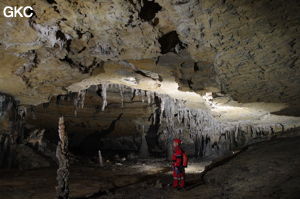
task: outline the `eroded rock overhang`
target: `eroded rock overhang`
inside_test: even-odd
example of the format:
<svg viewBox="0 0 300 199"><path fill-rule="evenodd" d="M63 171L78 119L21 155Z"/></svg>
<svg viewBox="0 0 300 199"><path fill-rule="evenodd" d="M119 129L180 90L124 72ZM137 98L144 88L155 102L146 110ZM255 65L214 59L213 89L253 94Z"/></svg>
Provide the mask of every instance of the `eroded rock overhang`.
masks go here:
<svg viewBox="0 0 300 199"><path fill-rule="evenodd" d="M34 105L49 101L51 97L73 91L83 90L92 85L107 84L118 84L171 97L184 101L186 107L205 111L218 121L261 124L263 125L280 124L287 127L297 126L300 120L296 117L289 117L289 112L282 116L272 114L296 105L299 98L299 61L297 52L299 48L297 22L297 2L276 1L280 6L274 6L267 0L253 3L249 2L221 1L157 1L155 6L150 6L144 1L50 1L25 1L32 5L36 15L30 19L20 18L9 19L1 17L1 56L0 91L13 95L21 104ZM1 6L12 3L12 1L4 1ZM273 49L275 44L280 44L280 48ZM287 13L282 17L277 13Z"/></svg>

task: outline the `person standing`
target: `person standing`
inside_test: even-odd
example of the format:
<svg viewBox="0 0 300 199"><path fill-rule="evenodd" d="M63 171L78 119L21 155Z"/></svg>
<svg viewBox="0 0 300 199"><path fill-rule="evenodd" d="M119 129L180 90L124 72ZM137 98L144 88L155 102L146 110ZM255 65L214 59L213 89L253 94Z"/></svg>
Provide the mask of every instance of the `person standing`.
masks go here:
<svg viewBox="0 0 300 199"><path fill-rule="evenodd" d="M184 188L185 186L185 168L187 167L188 163L188 158L186 154L181 147L181 140L179 139L174 139L173 142L173 150L172 159L173 177L173 188Z"/></svg>

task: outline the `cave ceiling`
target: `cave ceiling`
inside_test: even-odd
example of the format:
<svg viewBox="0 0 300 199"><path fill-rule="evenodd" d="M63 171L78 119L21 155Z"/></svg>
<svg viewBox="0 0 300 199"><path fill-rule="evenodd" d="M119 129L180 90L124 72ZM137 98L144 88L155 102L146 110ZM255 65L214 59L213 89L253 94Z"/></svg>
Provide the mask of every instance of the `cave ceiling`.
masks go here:
<svg viewBox="0 0 300 199"><path fill-rule="evenodd" d="M30 18L8 18L0 17L0 92L12 95L23 105L36 105L47 102L54 96L87 89L92 85L107 84L120 84L134 88L165 94L185 101L187 106L210 110L216 118L228 120L237 120L288 121L292 120L298 122L299 113L300 90L299 29L300 18L299 11L300 5L299 1L289 0L234 1L206 0L158 0L154 1L128 0L87 0L83 1L77 0L70 1L66 0L3 0L0 5L2 10L4 5L31 5L34 10L34 16Z"/></svg>

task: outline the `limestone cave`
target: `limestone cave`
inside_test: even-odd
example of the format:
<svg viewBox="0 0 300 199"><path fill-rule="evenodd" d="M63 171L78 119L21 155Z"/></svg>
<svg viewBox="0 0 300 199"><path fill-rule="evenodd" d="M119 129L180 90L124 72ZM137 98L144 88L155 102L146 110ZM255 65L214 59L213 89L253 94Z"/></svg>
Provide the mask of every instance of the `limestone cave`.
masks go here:
<svg viewBox="0 0 300 199"><path fill-rule="evenodd" d="M180 199L184 198L203 199L298 199L300 195L300 1L294 0L0 0L0 35L0 199Z"/></svg>

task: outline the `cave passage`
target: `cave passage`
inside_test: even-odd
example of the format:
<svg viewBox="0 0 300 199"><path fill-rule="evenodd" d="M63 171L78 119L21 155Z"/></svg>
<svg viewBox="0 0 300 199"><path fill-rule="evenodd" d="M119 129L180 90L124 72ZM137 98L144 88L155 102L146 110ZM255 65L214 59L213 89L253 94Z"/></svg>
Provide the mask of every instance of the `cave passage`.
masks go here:
<svg viewBox="0 0 300 199"><path fill-rule="evenodd" d="M79 187L89 183L89 188L76 191L72 189L67 193L76 198L98 198L105 197L110 194L124 194L124 190L129 190L150 184L150 193L141 191L143 195L151 193L157 189L170 191L160 193L164 195L172 194L172 189L168 188L172 182L171 175L170 160L172 153L172 140L179 137L182 141L182 147L190 158L190 162L186 172L188 178L185 189L191 191L204 184L204 175L209 175L209 169L228 162L227 157L235 157L237 151L252 143L266 140L275 133L261 129L256 129L256 136L250 141L246 134L253 135L253 128L247 133L244 128L233 126L229 123L216 124L213 117L203 110L196 110L185 107L185 101L149 91L137 89L122 85L106 83L89 87L88 89L54 97L48 102L37 106L19 107L18 114L11 114L10 120L23 127L13 149L13 143L9 144L6 137L1 137L2 154L1 159L1 166L8 168L19 168L26 171L18 174L22 179L15 177L9 182L20 181L22 188L32 189L27 183L28 176L35 175L51 179L44 186L51 186L57 182L52 178L57 160L56 144L59 139L57 131L57 121L60 116L64 116L68 142L70 168L67 172L71 174L70 187L77 183ZM6 112L14 112L15 101L6 95L1 107ZM214 135L205 133L205 129L210 128L214 129L218 124L224 133ZM38 191L34 192L40 197L52 197L54 193ZM0 188L1 193L8 194L4 189ZM100 184L107 181L111 183ZM5 164L8 160L11 164ZM30 168L31 172L25 172ZM9 177L9 173L3 175ZM202 132L194 134L192 132ZM131 194L135 195L134 190Z"/></svg>
<svg viewBox="0 0 300 199"><path fill-rule="evenodd" d="M298 199L300 195L300 95L300 1L290 0L262 0L256 1L218 0L31 0L1 0L0 13L8 13L0 17L0 199L158 199L200 198L205 199ZM33 13L31 17L19 17L22 11Z"/></svg>

